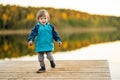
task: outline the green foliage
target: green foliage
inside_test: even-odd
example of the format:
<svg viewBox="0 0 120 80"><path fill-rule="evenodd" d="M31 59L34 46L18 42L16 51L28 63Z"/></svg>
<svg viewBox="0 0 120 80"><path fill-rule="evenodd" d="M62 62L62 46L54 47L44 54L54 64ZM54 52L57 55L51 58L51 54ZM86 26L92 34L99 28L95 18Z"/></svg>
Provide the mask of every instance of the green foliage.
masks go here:
<svg viewBox="0 0 120 80"><path fill-rule="evenodd" d="M60 9L48 8L42 7L38 8L34 7L22 7L14 5L9 5L3 6L1 3L0 8L0 29L29 29L33 27L35 25L36 21L36 15L37 11L44 8L44 9L48 10L48 11L50 14L51 19L50 22L54 24L56 26L64 28L65 26L70 27L70 26L75 27L99 27L103 26L110 27L115 27L119 28L120 26L120 17L110 16L91 15L87 13L77 11L68 9Z"/></svg>

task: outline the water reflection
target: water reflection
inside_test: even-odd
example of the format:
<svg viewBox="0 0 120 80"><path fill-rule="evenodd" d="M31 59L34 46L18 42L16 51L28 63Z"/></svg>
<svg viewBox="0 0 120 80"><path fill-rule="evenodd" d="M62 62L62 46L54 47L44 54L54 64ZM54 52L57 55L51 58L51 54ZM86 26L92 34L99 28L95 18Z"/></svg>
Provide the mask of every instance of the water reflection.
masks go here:
<svg viewBox="0 0 120 80"><path fill-rule="evenodd" d="M27 42L27 35L1 35L0 38L0 48L1 46L0 51L0 59L9 58L18 57L28 55L29 54L29 55L34 55L32 53L30 54L28 53L32 52L30 51L32 50L28 49Z"/></svg>
<svg viewBox="0 0 120 80"><path fill-rule="evenodd" d="M101 32L95 33L96 32L91 33L87 33L71 34L72 35L65 34L61 34L61 37L63 42L63 46L64 47L60 48L55 44L55 52L58 51L65 51L72 50L87 46L91 44L101 43L104 42L113 41L120 40L120 35L119 37L120 32L118 31L114 31L116 32L103 32L99 33ZM35 55L36 53L34 51L34 46L30 47L27 44L27 40L28 34L22 35L18 35L19 34L15 35L1 35L0 38L0 59L11 58L15 57L19 57L29 55Z"/></svg>

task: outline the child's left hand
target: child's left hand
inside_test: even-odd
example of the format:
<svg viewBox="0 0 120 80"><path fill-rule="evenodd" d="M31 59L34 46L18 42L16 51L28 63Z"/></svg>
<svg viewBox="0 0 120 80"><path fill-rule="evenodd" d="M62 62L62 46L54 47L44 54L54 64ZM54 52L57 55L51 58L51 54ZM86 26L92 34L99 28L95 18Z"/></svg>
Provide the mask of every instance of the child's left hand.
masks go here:
<svg viewBox="0 0 120 80"><path fill-rule="evenodd" d="M33 44L32 40L31 42L30 40L28 43L29 46L32 46Z"/></svg>
<svg viewBox="0 0 120 80"><path fill-rule="evenodd" d="M62 42L60 42L62 41L58 42L59 47L62 47Z"/></svg>

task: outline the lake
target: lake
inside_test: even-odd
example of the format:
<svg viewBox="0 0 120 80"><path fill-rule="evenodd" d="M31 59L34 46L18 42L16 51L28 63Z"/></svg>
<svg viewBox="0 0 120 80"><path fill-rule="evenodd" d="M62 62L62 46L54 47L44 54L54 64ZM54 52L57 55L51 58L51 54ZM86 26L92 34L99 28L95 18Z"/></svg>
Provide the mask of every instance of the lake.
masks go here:
<svg viewBox="0 0 120 80"><path fill-rule="evenodd" d="M101 31L97 31L93 30L95 31L85 32L74 33L74 32L68 34L66 33L60 33L61 38L63 43L63 47L61 48L58 47L57 43L55 43L55 51L53 52L63 51L61 52L74 50L78 49L88 46L92 44L96 44L100 43L109 42L113 41L120 40L120 35L119 37L120 32L119 30L115 31L104 31L104 30L100 32ZM21 29L20 31L16 31L18 32L17 34L15 30L13 34L9 34L13 32L7 31L9 32L4 32L4 34L0 34L0 59L11 58L16 58L28 55L32 55L30 56L37 54L34 51L34 45L30 47L30 46L27 45L27 43L28 33L24 33L25 32L27 31L25 29L23 32L23 35Z"/></svg>
<svg viewBox="0 0 120 80"><path fill-rule="evenodd" d="M57 60L108 60L109 65L110 69L111 75L112 80L120 80L120 69L119 71L120 65L120 41L113 41L115 42L110 42L98 44L94 44L87 47L82 48L71 51L61 52L55 52L57 53L53 55L56 61ZM33 55L35 56L26 56L19 58L5 59L5 61L9 60L13 61L11 60L19 60L26 61L33 60L37 61L37 55Z"/></svg>

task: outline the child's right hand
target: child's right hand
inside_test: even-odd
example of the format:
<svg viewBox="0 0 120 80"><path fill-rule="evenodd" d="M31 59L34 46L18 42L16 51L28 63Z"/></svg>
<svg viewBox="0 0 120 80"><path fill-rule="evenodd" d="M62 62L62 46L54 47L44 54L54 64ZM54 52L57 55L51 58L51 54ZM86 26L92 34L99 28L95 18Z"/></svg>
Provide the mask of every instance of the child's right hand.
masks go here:
<svg viewBox="0 0 120 80"><path fill-rule="evenodd" d="M62 42L60 40L58 43L59 47L62 47Z"/></svg>
<svg viewBox="0 0 120 80"><path fill-rule="evenodd" d="M32 40L31 42L30 40L28 43L29 46L32 46L33 44Z"/></svg>

